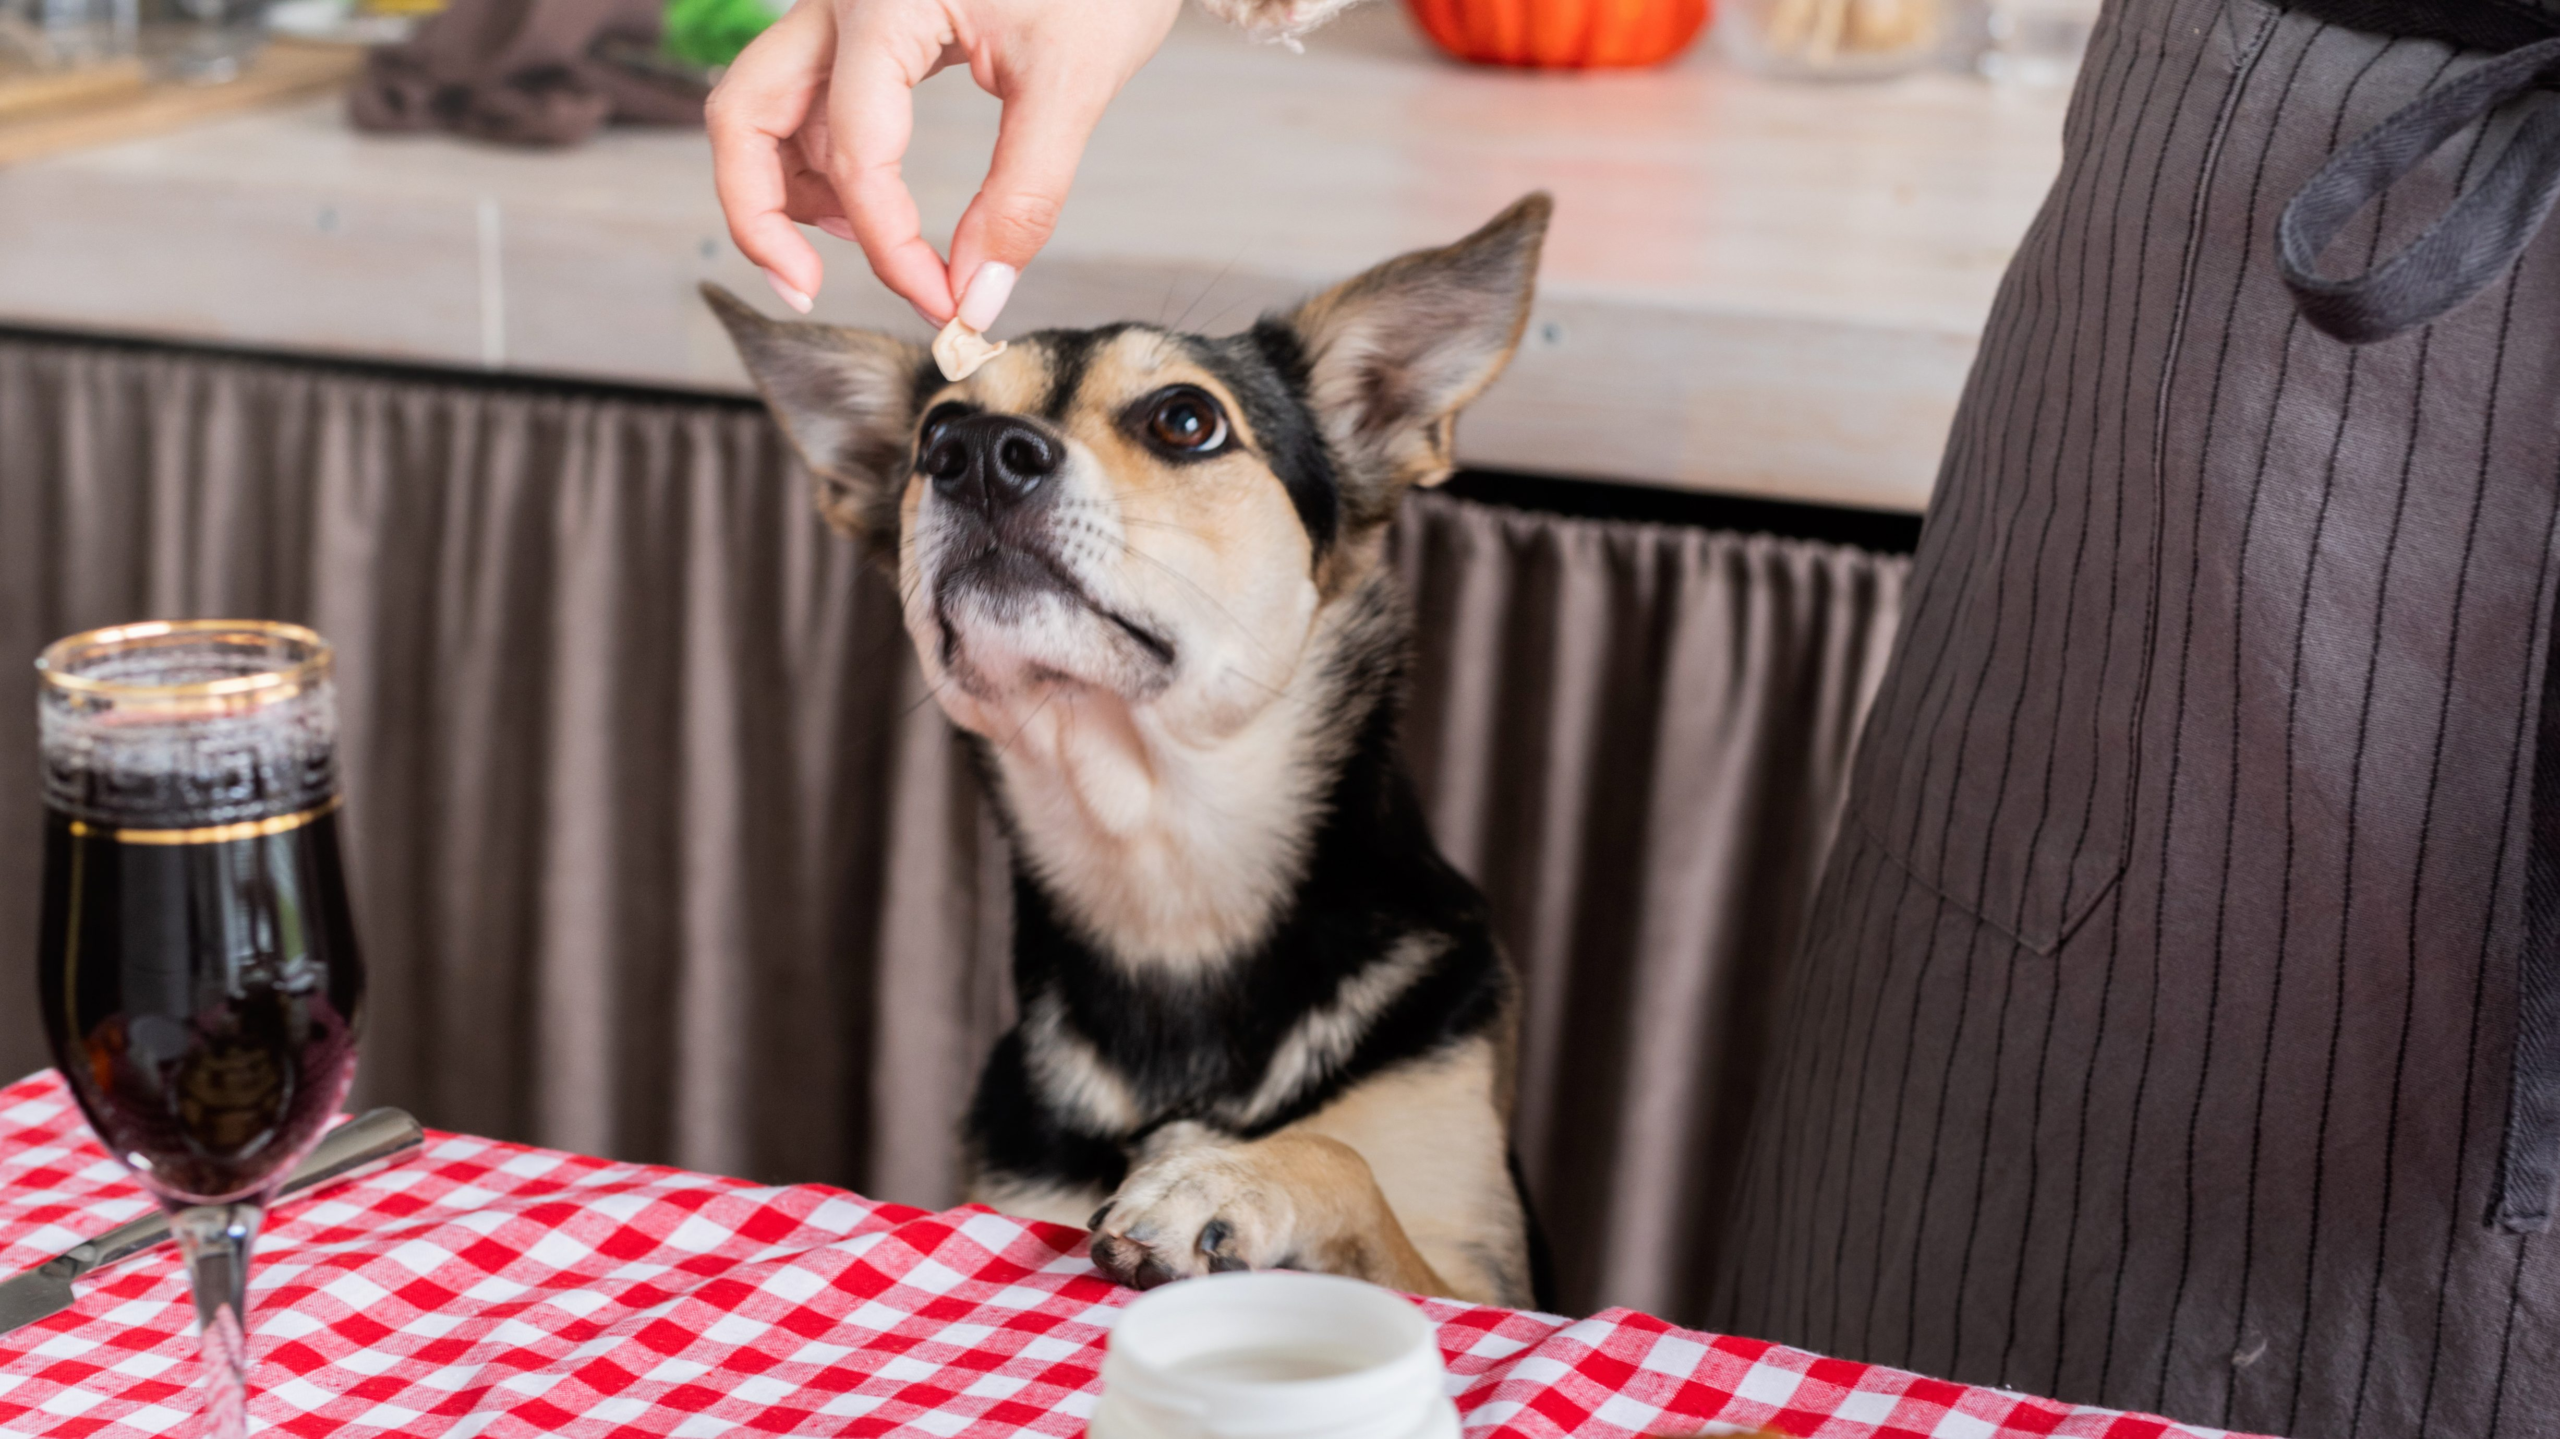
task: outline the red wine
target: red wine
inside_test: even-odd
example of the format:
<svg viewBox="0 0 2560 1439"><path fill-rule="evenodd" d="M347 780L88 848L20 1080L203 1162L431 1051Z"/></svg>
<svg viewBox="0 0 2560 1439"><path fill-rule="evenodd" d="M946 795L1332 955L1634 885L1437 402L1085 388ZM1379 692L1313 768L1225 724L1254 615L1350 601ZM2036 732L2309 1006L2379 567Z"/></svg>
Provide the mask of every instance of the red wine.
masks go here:
<svg viewBox="0 0 2560 1439"><path fill-rule="evenodd" d="M264 1197L337 1111L352 1074L364 978L345 895L334 804L327 802L292 814L193 828L141 828L129 813L112 824L49 809L39 961L41 1005L55 1056L97 1135L164 1197L198 1203Z"/></svg>

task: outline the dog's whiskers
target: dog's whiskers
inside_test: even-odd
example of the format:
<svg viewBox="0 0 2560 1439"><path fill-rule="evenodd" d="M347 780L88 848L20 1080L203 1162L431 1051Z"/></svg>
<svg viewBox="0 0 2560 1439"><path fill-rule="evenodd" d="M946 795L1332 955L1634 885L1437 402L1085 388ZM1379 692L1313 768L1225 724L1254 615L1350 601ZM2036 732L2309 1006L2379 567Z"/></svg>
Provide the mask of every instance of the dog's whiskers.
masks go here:
<svg viewBox="0 0 2560 1439"><path fill-rule="evenodd" d="M1012 746L1055 698L1059 691L1057 686L1049 686L1041 700L998 747L999 755L1010 752Z"/></svg>
<svg viewBox="0 0 2560 1439"><path fill-rule="evenodd" d="M925 704L938 699L941 694L953 681L947 673L941 678L929 682L924 694L901 710L898 717L902 721L911 716Z"/></svg>
<svg viewBox="0 0 2560 1439"><path fill-rule="evenodd" d="M1272 657L1270 646L1211 592L1174 567L1124 538L1123 552L1154 565L1189 587L1211 606L1251 644L1267 657Z"/></svg>
<svg viewBox="0 0 2560 1439"><path fill-rule="evenodd" d="M1230 260L1190 303L1182 314L1170 325L1164 328L1180 331L1193 310L1230 275L1250 246L1248 241ZM1227 308L1233 309L1232 301Z"/></svg>
<svg viewBox="0 0 2560 1439"><path fill-rule="evenodd" d="M1236 664L1230 663L1224 667L1224 672L1234 674L1278 699L1285 699L1289 697L1286 691L1275 687L1260 679Z"/></svg>

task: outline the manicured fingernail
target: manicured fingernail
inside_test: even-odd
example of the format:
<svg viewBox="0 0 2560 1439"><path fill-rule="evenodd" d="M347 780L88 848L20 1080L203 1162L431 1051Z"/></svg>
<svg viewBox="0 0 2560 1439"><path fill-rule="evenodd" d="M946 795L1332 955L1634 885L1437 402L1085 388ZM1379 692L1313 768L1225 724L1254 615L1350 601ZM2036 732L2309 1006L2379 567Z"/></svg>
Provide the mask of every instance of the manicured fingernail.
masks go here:
<svg viewBox="0 0 2560 1439"><path fill-rule="evenodd" d="M764 276L775 293L789 306L798 313L806 314L811 311L813 302L810 297L788 284L771 270L762 270Z"/></svg>
<svg viewBox="0 0 2560 1439"><path fill-rule="evenodd" d="M911 307L920 318L930 327L939 330L945 322L926 310L920 305L915 304L911 301Z"/></svg>
<svg viewBox="0 0 2560 1439"><path fill-rule="evenodd" d="M826 234L848 242L853 242L857 239L847 219L840 217L826 217L814 221L816 227Z"/></svg>
<svg viewBox="0 0 2560 1439"><path fill-rule="evenodd" d="M970 282L967 292L958 309L958 318L967 328L983 333L991 328L1009 298L1018 275L1014 267L997 261L983 263Z"/></svg>

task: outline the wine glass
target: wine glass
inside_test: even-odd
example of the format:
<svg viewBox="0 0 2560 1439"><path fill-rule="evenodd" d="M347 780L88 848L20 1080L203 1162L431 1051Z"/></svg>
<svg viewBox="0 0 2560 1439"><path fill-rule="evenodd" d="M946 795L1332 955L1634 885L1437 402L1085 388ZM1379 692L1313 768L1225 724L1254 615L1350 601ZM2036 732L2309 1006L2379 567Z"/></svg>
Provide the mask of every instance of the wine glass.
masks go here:
<svg viewBox="0 0 2560 1439"><path fill-rule="evenodd" d="M205 1439L239 1439L246 1422L245 1300L250 1254L267 1200L339 1109L353 1072L363 975L341 872L332 653L316 633L296 626L250 620L142 623L78 634L50 645L38 662L46 860L38 964L41 1009L56 1062L100 1141L168 1210L190 1274L201 1337Z"/></svg>

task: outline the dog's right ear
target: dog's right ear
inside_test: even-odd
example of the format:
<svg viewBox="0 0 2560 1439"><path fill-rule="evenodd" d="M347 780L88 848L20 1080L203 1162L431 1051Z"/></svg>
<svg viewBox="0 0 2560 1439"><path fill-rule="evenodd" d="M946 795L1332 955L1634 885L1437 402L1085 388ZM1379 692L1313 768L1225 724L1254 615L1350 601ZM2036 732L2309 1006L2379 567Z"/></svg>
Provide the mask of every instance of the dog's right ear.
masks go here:
<svg viewBox="0 0 2560 1439"><path fill-rule="evenodd" d="M929 355L923 346L868 331L768 318L719 285L704 283L701 292L728 332L768 407L821 485L820 510L840 529L882 544L894 542L900 496L893 482L905 463Z"/></svg>

